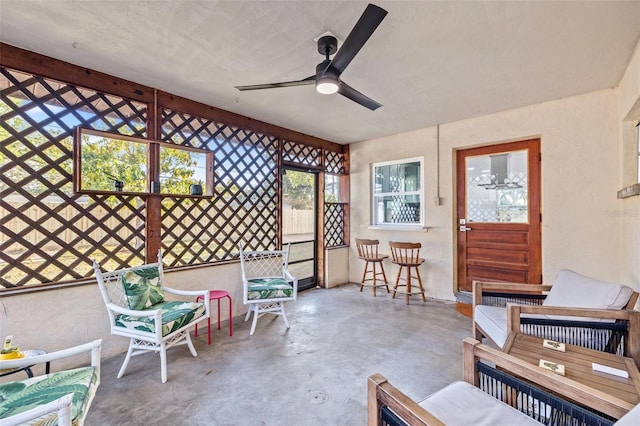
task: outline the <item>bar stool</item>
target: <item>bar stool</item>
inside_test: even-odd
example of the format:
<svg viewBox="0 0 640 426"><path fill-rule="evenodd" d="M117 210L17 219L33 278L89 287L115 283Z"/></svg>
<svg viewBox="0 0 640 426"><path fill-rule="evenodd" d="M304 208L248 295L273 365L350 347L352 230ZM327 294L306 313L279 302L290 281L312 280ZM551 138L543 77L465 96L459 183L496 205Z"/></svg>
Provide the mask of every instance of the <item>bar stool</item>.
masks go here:
<svg viewBox="0 0 640 426"><path fill-rule="evenodd" d="M416 294L421 294L424 303L427 301L419 272L419 266L425 262L425 258L419 258L421 243L389 242L392 255L392 263L396 264L400 266L392 298L395 299L397 291L406 295L406 303L408 306L410 296ZM412 292L412 278L418 278L419 291ZM406 278L401 278L402 268L406 268ZM397 287L406 287L406 291L399 291ZM414 267L416 276L412 277L411 270ZM405 280L405 284L399 284L401 280Z"/></svg>
<svg viewBox="0 0 640 426"><path fill-rule="evenodd" d="M217 299L218 305L218 330L222 329L221 328L220 323L220 300L223 298L228 298L229 308L229 335L232 336L232 300L228 292L224 290L212 290L209 294L209 302ZM208 318L208 343L210 346L211 342L210 318ZM198 324L195 324L195 337L199 336L198 335ZM203 296L199 296L196 300L196 302L203 301Z"/></svg>
<svg viewBox="0 0 640 426"><path fill-rule="evenodd" d="M362 292L365 285L373 287L373 296L376 297L376 287L386 287L388 293L390 292L382 261L390 256L378 253L379 240L361 239L356 238L356 245L359 258L365 261L365 267L361 283L360 292ZM377 282L377 276L382 275L385 282L378 284ZM381 272L376 272L376 265L379 265ZM372 277L368 279L366 278L367 273L371 273ZM372 270L368 270L370 263L372 266ZM366 281L372 281L372 284L366 283Z"/></svg>

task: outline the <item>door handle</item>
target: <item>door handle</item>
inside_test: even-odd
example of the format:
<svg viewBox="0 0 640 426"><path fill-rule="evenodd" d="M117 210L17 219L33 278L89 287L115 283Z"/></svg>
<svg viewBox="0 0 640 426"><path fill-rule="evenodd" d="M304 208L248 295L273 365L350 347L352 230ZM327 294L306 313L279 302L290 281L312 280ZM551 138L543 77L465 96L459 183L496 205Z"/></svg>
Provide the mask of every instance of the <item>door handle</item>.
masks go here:
<svg viewBox="0 0 640 426"><path fill-rule="evenodd" d="M473 229L464 225L461 226L459 226L459 231L464 232L470 231Z"/></svg>

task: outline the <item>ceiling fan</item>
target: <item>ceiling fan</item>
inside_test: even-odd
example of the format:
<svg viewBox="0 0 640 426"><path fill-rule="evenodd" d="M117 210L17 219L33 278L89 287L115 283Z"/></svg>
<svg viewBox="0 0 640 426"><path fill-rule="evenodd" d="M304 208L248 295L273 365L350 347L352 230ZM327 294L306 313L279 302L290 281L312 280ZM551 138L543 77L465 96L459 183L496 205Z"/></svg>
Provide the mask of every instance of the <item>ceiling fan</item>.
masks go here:
<svg viewBox="0 0 640 426"><path fill-rule="evenodd" d="M329 34L318 39L318 52L325 56L325 60L316 66L316 73L301 80L264 84L240 86L236 86L237 90L244 91L307 85L315 84L318 92L324 94L338 93L359 104L373 111L382 105L353 88L340 79L340 76L386 16L387 11L373 4L369 4L345 40L339 51L337 51L337 39ZM330 61L329 57L335 52L335 56Z"/></svg>

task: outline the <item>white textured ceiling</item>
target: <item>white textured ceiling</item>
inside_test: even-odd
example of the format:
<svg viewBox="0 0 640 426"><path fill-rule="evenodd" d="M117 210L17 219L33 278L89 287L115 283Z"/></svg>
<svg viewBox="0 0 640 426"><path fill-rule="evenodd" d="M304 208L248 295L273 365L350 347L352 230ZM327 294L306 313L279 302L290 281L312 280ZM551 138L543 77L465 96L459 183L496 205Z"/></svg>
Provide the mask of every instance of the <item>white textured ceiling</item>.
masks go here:
<svg viewBox="0 0 640 426"><path fill-rule="evenodd" d="M268 1L0 0L0 41L147 85L253 118L340 143L348 143L416 129L616 86L624 71L640 35L640 1L375 1L390 13L340 78L384 106L373 112L339 95L320 95L310 86L240 92L233 86L301 79L315 73L315 65L323 60L313 39L327 30L344 40L366 7L367 1Z"/></svg>

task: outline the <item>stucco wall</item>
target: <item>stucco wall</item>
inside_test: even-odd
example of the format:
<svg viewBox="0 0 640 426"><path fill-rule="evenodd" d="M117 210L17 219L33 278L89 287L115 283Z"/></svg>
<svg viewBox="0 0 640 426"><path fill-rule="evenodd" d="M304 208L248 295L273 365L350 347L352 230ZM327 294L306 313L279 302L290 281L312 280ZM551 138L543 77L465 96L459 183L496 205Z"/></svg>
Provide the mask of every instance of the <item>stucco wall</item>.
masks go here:
<svg viewBox="0 0 640 426"><path fill-rule="evenodd" d="M440 125L440 192L445 204L436 207L432 201L436 191L436 128L431 128L353 144L350 148L351 162L351 203L351 225L350 280L358 282L362 267L355 251L354 237L379 239L383 248L388 248L388 240L418 241L422 243L427 261L423 268L428 297L453 300L455 219L454 214L454 169L455 149L540 136L542 157L542 249L544 282L553 282L559 269L569 268L596 278L615 281L619 280L620 237L617 192L619 184L619 131L617 111L617 92L612 89L587 94L452 123ZM425 218L428 232L370 229L370 165L375 162L401 159L415 156L425 156ZM387 262L388 275L395 276L397 269Z"/></svg>
<svg viewBox="0 0 640 426"><path fill-rule="evenodd" d="M103 358L127 351L128 339L110 336L106 310L96 283L87 285L6 297L0 298L0 336L14 335L14 343L24 349L46 348L50 352L97 339L103 339ZM242 301L242 288L239 262L208 268L196 268L186 271L166 273L166 286L184 290L217 289L229 291L233 301L234 318L244 314L247 310ZM217 303L212 302L212 335L215 342L215 333L219 333L216 326L217 316ZM228 319L228 305L225 300L221 304L222 320ZM206 345L206 321L201 335L199 327L199 339ZM179 347L174 350L189 350ZM222 333L229 332L223 328ZM159 369L159 358L155 358L158 363ZM56 366L65 366L61 363Z"/></svg>

